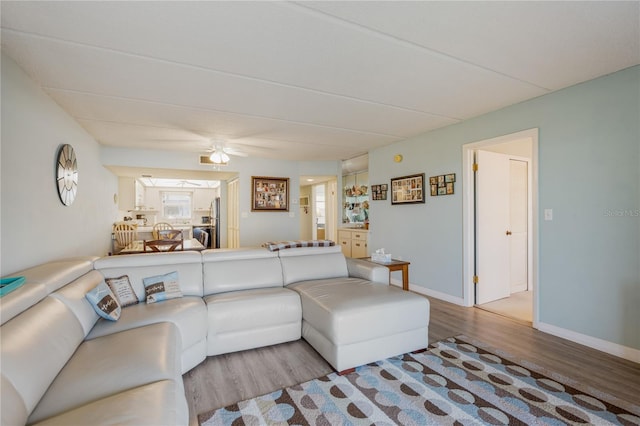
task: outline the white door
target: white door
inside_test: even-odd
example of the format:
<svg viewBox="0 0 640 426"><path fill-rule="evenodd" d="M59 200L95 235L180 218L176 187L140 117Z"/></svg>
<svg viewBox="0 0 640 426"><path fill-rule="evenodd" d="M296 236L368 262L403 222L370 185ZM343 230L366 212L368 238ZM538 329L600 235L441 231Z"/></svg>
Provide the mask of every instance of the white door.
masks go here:
<svg viewBox="0 0 640 426"><path fill-rule="evenodd" d="M511 234L509 240L510 293L513 293L528 290L528 187L528 164L526 161L511 159L509 161L510 175L509 181L510 185L509 208L509 231Z"/></svg>
<svg viewBox="0 0 640 426"><path fill-rule="evenodd" d="M476 275L478 279L476 286L476 304L482 304L510 296L509 273L509 236L507 235L509 218L509 161L507 155L478 150L476 154L476 163L478 167L475 178L476 202Z"/></svg>

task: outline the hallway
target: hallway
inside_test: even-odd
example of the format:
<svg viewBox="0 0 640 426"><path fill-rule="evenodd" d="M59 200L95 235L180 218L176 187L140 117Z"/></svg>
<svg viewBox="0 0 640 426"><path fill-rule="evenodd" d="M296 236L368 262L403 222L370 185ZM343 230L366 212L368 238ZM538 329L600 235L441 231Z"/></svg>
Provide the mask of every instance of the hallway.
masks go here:
<svg viewBox="0 0 640 426"><path fill-rule="evenodd" d="M481 305L476 305L476 307L481 309L521 321L527 322L531 325L532 321L533 303L533 293L530 291L523 291L521 292L513 293L509 297L501 299Z"/></svg>

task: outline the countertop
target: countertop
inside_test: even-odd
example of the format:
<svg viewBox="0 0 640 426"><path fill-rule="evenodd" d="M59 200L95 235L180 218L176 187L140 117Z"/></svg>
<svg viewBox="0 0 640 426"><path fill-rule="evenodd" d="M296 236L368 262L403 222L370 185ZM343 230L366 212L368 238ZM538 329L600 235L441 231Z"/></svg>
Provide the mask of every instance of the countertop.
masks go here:
<svg viewBox="0 0 640 426"><path fill-rule="evenodd" d="M139 226L137 229L138 232L152 232L153 230L153 226ZM188 230L192 228L192 225L180 224L182 225L172 225L174 229L184 230Z"/></svg>
<svg viewBox="0 0 640 426"><path fill-rule="evenodd" d="M346 226L342 226L338 228L339 232L341 230L355 231L368 232L370 231L364 227Z"/></svg>

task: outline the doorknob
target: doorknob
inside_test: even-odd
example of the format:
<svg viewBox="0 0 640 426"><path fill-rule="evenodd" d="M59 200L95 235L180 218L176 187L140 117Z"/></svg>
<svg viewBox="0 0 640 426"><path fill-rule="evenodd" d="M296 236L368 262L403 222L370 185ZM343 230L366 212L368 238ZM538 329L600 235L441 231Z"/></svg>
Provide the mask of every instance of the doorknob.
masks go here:
<svg viewBox="0 0 640 426"><path fill-rule="evenodd" d="M506 232L507 237L508 236L512 235L512 232L508 230Z"/></svg>

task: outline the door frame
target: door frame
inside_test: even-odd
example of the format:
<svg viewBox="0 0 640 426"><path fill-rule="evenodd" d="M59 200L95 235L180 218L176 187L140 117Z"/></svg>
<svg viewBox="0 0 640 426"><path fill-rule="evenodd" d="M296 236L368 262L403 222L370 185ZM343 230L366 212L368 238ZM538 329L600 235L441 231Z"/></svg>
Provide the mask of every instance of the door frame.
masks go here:
<svg viewBox="0 0 640 426"><path fill-rule="evenodd" d="M463 216L463 296L464 306L474 306L474 285L473 280L475 269L475 191L473 166L474 162L474 152L479 149L494 145L521 140L530 139L532 146L532 154L530 163L531 173L531 182L530 189L531 199L530 248L531 280L530 284L533 292L533 327L538 328L539 309L538 256L538 225L539 221L538 208L538 136L539 132L537 128L534 128L510 134L466 144L462 146Z"/></svg>

